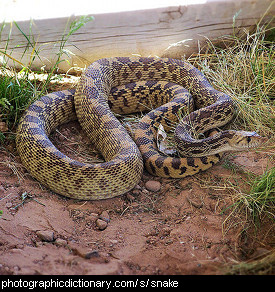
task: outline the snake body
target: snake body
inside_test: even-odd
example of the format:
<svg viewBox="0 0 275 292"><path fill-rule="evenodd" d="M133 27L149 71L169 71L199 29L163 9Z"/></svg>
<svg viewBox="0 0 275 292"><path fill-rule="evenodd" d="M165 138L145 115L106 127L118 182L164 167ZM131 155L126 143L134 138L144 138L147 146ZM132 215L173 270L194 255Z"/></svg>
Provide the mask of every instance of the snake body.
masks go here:
<svg viewBox="0 0 275 292"><path fill-rule="evenodd" d="M82 75L76 90L66 90L49 94L34 102L25 112L20 121L17 132L16 141L17 149L22 161L32 176L55 192L71 198L80 199L103 199L113 197L125 193L134 187L140 180L143 170L143 161L149 172L155 175L166 177L184 177L209 168L220 160L220 152L225 150L224 141L233 139L233 132L225 132L224 137L219 133L212 137L201 140L194 139L191 132L195 129L202 132L206 129L223 125L231 119L234 112L232 101L230 97L214 89L209 83L203 74L188 62L172 59L133 57L119 57L99 60L91 64ZM59 151L52 143L48 137L52 130L60 124L77 119L89 138L102 154L106 162L91 164L79 162L68 157ZM183 107L191 113L177 127L175 140L178 140L178 152L184 152L187 144L187 149L183 158L168 157L158 151L155 138L156 130L161 122L166 127L170 127L177 114ZM128 133L115 116L114 112L120 114L141 111L152 106L157 109L150 112L140 120L134 142ZM181 144L181 138L185 139L185 145Z"/></svg>

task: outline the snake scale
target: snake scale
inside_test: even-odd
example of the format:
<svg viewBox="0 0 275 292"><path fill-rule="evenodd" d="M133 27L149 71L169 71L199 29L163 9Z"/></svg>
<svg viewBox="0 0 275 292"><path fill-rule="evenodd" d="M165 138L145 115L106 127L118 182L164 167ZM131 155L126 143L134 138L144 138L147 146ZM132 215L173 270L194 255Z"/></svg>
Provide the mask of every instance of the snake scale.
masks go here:
<svg viewBox="0 0 275 292"><path fill-rule="evenodd" d="M229 96L214 89L201 72L189 63L181 60L149 57L117 57L101 59L91 64L82 74L76 90L68 90L51 93L34 102L24 113L17 128L16 145L22 162L34 178L55 192L71 198L89 200L110 198L124 193L132 189L140 180L143 170L143 163L151 174L159 176L179 178L194 174L207 169L220 160L221 152L232 150L241 150L261 143L261 137L254 132L234 131L230 130L219 132L213 136L200 139L194 138L194 131L199 133L226 124L232 119L234 112L232 100ZM53 145L48 136L59 124L77 119L91 141L103 155L105 162L90 164L74 160L63 154ZM189 114L181 120L175 131L175 139L179 153L184 156L180 158L167 156L159 152L156 145L156 131L160 123L169 128L177 119L177 113L184 108ZM133 140L113 113L123 114L142 111L152 107L155 108L140 120Z"/></svg>

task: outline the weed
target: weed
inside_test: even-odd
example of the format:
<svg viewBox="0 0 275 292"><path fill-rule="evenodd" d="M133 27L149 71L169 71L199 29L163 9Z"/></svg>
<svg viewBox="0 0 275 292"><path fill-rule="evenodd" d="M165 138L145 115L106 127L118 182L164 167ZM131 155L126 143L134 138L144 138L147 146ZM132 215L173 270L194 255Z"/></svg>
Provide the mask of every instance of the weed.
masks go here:
<svg viewBox="0 0 275 292"><path fill-rule="evenodd" d="M28 105L41 96L47 93L48 88L50 84L56 77L55 73L58 71L58 65L62 62L68 62L67 58L71 52L66 49L66 45L73 34L84 25L93 19L92 17L87 17L83 16L67 24L60 41L56 42L54 46L59 46L55 63L49 71L44 81L41 81L37 78L33 78L33 74L31 67L35 58L39 58L41 61L39 54L42 47L37 47L37 41L34 37L32 31L32 21L30 21L29 31L28 33L24 32L16 22L11 23L9 33L5 44L4 49L0 50L1 65L0 66L0 121L5 123L9 130L13 131L16 127L22 114ZM21 60L28 50L31 50L29 60L24 64L19 60L12 56L14 48L9 50L9 44L13 26L14 24L24 37L26 41L26 48L21 57ZM20 72L16 72L14 69L10 69L8 65L9 60L13 63L21 66ZM2 143L5 139L6 135L0 131L0 140ZM6 25L4 22L0 29L0 41L1 39L1 34Z"/></svg>
<svg viewBox="0 0 275 292"><path fill-rule="evenodd" d="M188 60L202 71L215 88L230 95L233 99L235 104L237 113L235 119L227 127L237 130L242 129L250 131L255 131L262 135L269 138L269 144L263 149L258 150L269 156L271 162L274 161L275 137L275 57L275 28L268 25L262 25L258 24L253 32L244 29L239 35L234 28L234 34L230 36L226 36L214 41L208 41L207 44L198 55L193 56ZM237 183L230 180L223 182L231 192L234 203L222 212L231 211L224 224L229 224L229 219L232 218L230 224L240 224L237 218L244 209L246 214L246 219L251 218L253 223L259 223L261 217L267 215L274 220L275 216L274 208L275 204L275 197L274 193L275 187L275 167L268 170L261 176L257 176L234 164L230 160L224 159L224 166L238 176ZM241 186L240 185L240 180L244 180Z"/></svg>
<svg viewBox="0 0 275 292"><path fill-rule="evenodd" d="M262 176L256 177L250 184L251 188L247 197L246 195L246 201L247 207L251 213L254 221L258 221L259 216L264 212L268 215L275 221L275 166L265 172Z"/></svg>
<svg viewBox="0 0 275 292"><path fill-rule="evenodd" d="M11 209L17 209L21 206L22 206L28 201L32 200L36 202L41 205L45 206L45 205L37 200L31 195L26 192L23 192L21 196L21 200L22 202L18 204L14 207Z"/></svg>

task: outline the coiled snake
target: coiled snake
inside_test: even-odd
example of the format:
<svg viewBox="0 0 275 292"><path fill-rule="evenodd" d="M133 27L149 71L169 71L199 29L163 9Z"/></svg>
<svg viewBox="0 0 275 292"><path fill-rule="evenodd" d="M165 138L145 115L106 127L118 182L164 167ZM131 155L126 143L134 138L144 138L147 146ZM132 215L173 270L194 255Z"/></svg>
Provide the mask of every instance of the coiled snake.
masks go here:
<svg viewBox="0 0 275 292"><path fill-rule="evenodd" d="M66 90L49 94L34 102L26 111L20 121L17 132L16 145L22 161L32 176L55 192L71 198L91 200L110 198L127 192L139 182L143 169L143 161L150 174L166 177L184 177L209 168L220 160L220 152L231 150L240 150L261 143L261 137L254 132L224 131L200 140L194 138L193 132L205 132L211 128L224 125L231 120L234 112L232 101L230 97L214 89L200 71L187 62L171 59L132 57L116 57L118 58L102 59L92 63L82 75L76 90ZM59 151L48 138L49 133L60 124L76 119L76 117L92 142L93 142L102 154L106 162L102 163L88 164L71 159ZM167 128L177 119L177 114L183 107L190 113L180 122L175 131L175 140L178 144L178 151L186 157L180 158L166 156L158 151L156 144L156 129L161 122ZM144 110L149 107L157 108L141 118L135 134L135 143L113 113L130 113Z"/></svg>

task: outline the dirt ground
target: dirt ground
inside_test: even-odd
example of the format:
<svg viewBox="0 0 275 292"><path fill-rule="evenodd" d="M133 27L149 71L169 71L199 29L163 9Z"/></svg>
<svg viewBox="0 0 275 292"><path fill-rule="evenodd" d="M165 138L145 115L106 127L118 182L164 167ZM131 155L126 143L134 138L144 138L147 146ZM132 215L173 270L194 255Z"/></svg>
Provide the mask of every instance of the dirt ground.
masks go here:
<svg viewBox="0 0 275 292"><path fill-rule="evenodd" d="M226 155L220 163L204 173L182 179L167 179L152 177L145 170L141 181L133 190L122 196L102 201L76 201L53 193L34 180L22 166L13 143L0 147L0 209L2 213L0 220L0 274L76 274L80 275L91 274L153 275L158 274L225 274L224 268L232 264L255 257L270 250L275 243L270 224L264 224L255 236L255 227L245 228L245 214L236 216L230 215L232 211L232 191L223 182L229 180L242 188L244 171L250 171L261 175L270 163L268 155L255 152L245 152ZM61 127L52 136L53 142L65 153L74 157L77 145L86 144L78 124L71 123Z"/></svg>

